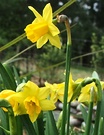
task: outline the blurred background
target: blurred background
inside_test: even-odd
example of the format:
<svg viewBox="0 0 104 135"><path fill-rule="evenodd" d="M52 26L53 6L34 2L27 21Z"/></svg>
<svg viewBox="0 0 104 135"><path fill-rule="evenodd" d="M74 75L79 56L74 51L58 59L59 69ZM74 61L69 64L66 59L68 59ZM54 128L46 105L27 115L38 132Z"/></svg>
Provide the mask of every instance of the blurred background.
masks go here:
<svg viewBox="0 0 104 135"><path fill-rule="evenodd" d="M84 77L91 76L93 70L96 70L99 74L101 79L104 80L104 69L103 71L104 63L104 0L77 0L75 3L63 11L62 14L66 14L68 17L71 25L72 41L72 66L71 70L74 80L80 77ZM62 43L62 49L60 50L48 44L39 49L38 50L35 46L16 57L9 62L10 65L15 65L21 77L26 77L36 82L40 85L44 85L44 81L48 81L52 83L55 82L59 82L64 80L65 55L66 47L66 35L65 28L64 24L57 24L61 32L60 36ZM29 5L33 6L41 15L44 7L47 3L51 3L54 12L69 0L8 0L4 0L0 2L0 47L1 47L15 38L24 33L24 29L26 25L30 23L34 20L34 16L32 12L28 8ZM28 47L33 44L25 38L19 42L15 45L1 52L0 53L0 62L4 63L8 60Z"/></svg>

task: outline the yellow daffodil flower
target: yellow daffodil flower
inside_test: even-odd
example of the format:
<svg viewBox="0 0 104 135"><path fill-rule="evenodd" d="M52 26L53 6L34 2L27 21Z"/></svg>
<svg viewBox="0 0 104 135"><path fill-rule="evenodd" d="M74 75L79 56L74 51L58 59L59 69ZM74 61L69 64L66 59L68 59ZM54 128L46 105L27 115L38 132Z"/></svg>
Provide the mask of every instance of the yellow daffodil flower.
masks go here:
<svg viewBox="0 0 104 135"><path fill-rule="evenodd" d="M59 100L62 102L63 102L64 94L64 92L65 82L57 84L56 83L52 84L51 84L47 82L45 82L45 86L50 89L50 99L54 101L54 102L58 102L56 101ZM69 82L68 95L68 103L70 101L72 97L74 92L74 87L75 89L76 85L73 80L72 77L71 73L70 76Z"/></svg>
<svg viewBox="0 0 104 135"><path fill-rule="evenodd" d="M51 3L47 4L43 10L43 16L42 16L31 6L29 6L29 9L33 12L36 17L36 18L32 23L32 24L27 25L25 29L26 35L29 40L34 43L35 42L37 42L37 48L40 48L49 40L50 43L55 46L59 48L61 48L61 46L60 39L58 35L60 32L56 26L52 23L52 8L50 4Z"/></svg>
<svg viewBox="0 0 104 135"><path fill-rule="evenodd" d="M18 105L18 107L13 106L13 108L15 115L17 115L28 114L30 118L30 119L33 123L35 121L42 110L45 111L43 110L47 111L45 110L51 110L55 109L55 106L53 102L47 99L47 98L49 95L49 91L46 87L40 88L34 83L30 81L27 82L27 83L23 85L21 91L20 91L13 95L9 98L8 98L12 106L13 104L14 106L15 101Z"/></svg>
<svg viewBox="0 0 104 135"><path fill-rule="evenodd" d="M68 90L69 88L68 93L68 102L72 100L72 97L74 93L74 90L76 86L76 84L72 78L72 74L70 74L69 82L69 86Z"/></svg>
<svg viewBox="0 0 104 135"><path fill-rule="evenodd" d="M50 100L54 101L54 103L56 103L58 99L59 100L62 102L63 102L64 88L65 83L63 82L64 83L55 84L57 83L51 84L47 82L45 82L45 86L50 89Z"/></svg>
<svg viewBox="0 0 104 135"><path fill-rule="evenodd" d="M81 89L81 93L79 97L78 96L78 101L81 102L85 102L89 103L90 101L90 95L91 97L90 92L91 88L93 87L95 91L94 94L94 100L96 103L97 97L96 93L97 95L96 91L97 93L97 88L94 82L92 82L92 83L87 85Z"/></svg>
<svg viewBox="0 0 104 135"><path fill-rule="evenodd" d="M15 91L11 90L7 90L9 89L5 90L4 89L1 93L0 91L0 99L7 99L7 101L9 96L10 98L10 96L15 94ZM5 111L7 111L7 109L3 107L2 109Z"/></svg>

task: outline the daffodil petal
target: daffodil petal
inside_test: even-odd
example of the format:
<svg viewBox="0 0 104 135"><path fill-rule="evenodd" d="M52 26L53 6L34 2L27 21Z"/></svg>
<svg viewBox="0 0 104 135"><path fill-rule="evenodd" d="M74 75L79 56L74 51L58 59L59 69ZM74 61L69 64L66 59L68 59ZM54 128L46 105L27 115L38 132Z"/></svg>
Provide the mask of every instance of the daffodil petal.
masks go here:
<svg viewBox="0 0 104 135"><path fill-rule="evenodd" d="M53 35L51 36L55 36L59 34L60 32L58 28L52 23L48 25L50 33Z"/></svg>
<svg viewBox="0 0 104 135"><path fill-rule="evenodd" d="M40 48L48 41L47 34L38 39L37 44L36 44L38 49L39 48Z"/></svg>
<svg viewBox="0 0 104 135"><path fill-rule="evenodd" d="M47 4L43 10L43 16L44 20L50 23L52 22L52 8L50 4L51 3Z"/></svg>
<svg viewBox="0 0 104 135"><path fill-rule="evenodd" d="M60 49L61 48L61 44L60 39L58 35L54 36L54 37L48 34L48 36L50 43Z"/></svg>
<svg viewBox="0 0 104 135"><path fill-rule="evenodd" d="M50 92L49 88L43 87L44 88L40 88L38 96L38 99L41 100L47 98L49 96L49 92Z"/></svg>
<svg viewBox="0 0 104 135"><path fill-rule="evenodd" d="M32 6L28 6L28 8L32 11L39 21L43 20L43 18Z"/></svg>
<svg viewBox="0 0 104 135"><path fill-rule="evenodd" d="M29 117L31 121L31 122L35 122L38 117L39 114L38 114L34 112L34 114L30 115L29 116Z"/></svg>
<svg viewBox="0 0 104 135"><path fill-rule="evenodd" d="M88 93L84 94L81 94L78 99L78 102L90 102L90 94L86 94Z"/></svg>
<svg viewBox="0 0 104 135"><path fill-rule="evenodd" d="M41 109L45 111L48 110L54 110L56 108L54 104L51 100L41 100L40 103Z"/></svg>
<svg viewBox="0 0 104 135"><path fill-rule="evenodd" d="M7 98L7 97L12 95L15 94L15 91L11 90L2 90L4 91L0 92L0 98Z"/></svg>
<svg viewBox="0 0 104 135"><path fill-rule="evenodd" d="M37 95L39 91L39 87L34 83L30 81L29 81L25 84L24 89L24 94L29 95L27 96Z"/></svg>

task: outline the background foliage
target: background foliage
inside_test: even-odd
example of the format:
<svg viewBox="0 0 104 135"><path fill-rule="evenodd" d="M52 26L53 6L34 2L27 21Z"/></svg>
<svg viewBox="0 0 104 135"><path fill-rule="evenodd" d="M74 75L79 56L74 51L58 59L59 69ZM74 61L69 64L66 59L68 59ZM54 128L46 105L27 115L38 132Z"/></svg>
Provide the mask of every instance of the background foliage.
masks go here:
<svg viewBox="0 0 104 135"><path fill-rule="evenodd" d="M97 37L96 45L99 46L99 41L104 42L100 40L104 35L103 33L104 29L104 19L101 17L103 16L104 2L103 0L85 0L87 1L80 0L76 0L78 1L71 6L63 11L62 14L66 14L69 18L70 23L71 21L71 26L76 25L71 29L72 33L72 37L73 47L72 57L74 57L85 54L86 53L93 52L92 47L93 43L92 38L92 33L95 33ZM26 25L32 22L34 18L34 16L28 8L28 5L31 5L37 10L41 13L44 6L49 2L50 2L53 8L53 11L57 10L62 5L68 1L66 0L54 0L56 1L50 0L8 0L8 5L6 0L2 1L4 2L0 1L0 47L12 40L21 34L24 33L24 29ZM20 42L6 50L7 51L0 52L0 61L4 62L4 61L8 59L17 53L18 53L30 45L31 45L31 42L26 39L25 39ZM27 58L33 58L38 60L42 57L46 57L44 59L49 61L50 65L49 54L52 50L51 50L47 54L47 51L48 47L43 48L37 50L35 47L31 49L22 54L21 57L25 58L28 62ZM90 55L86 57L81 57L73 61L76 63L89 67L94 67L92 55ZM65 46L66 40L66 36L65 32L60 33L62 41L63 46ZM64 52L63 52L57 56L58 61L64 60ZM103 59L104 55L100 55L95 59ZM63 26L59 26L61 30L65 29L63 24ZM57 57L52 55L53 58L55 59ZM52 61L51 62L52 64L56 64ZM103 48L98 48L101 49ZM59 57L62 56L61 58Z"/></svg>

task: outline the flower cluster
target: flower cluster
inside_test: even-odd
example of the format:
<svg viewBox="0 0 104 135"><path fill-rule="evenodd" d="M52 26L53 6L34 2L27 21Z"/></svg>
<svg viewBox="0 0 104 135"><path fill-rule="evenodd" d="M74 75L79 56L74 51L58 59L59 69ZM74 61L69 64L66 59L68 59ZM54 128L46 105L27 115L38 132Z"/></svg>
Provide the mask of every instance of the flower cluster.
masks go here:
<svg viewBox="0 0 104 135"><path fill-rule="evenodd" d="M15 92L11 90L3 90L0 94L0 98L3 99L3 98L7 100L12 105L15 116L17 115L28 114L30 118L30 119L33 123L37 118L41 111L51 110L55 109L55 107L54 103L50 100L48 99L49 93L49 89L45 87L40 88L34 83L30 81L29 81L26 83L21 85L17 87L18 90L18 87L19 87L19 92ZM5 110L4 107L3 109Z"/></svg>
<svg viewBox="0 0 104 135"><path fill-rule="evenodd" d="M57 84L56 83L52 84L45 82L45 86L40 88L34 83L30 81L26 82L28 83L22 83L17 87L16 92L12 90L3 90L0 94L0 99L6 99L12 106L15 116L17 115L28 114L30 118L30 119L33 123L37 118L41 111L54 110L55 108L55 104L59 99L62 103L63 102L65 81L64 82ZM75 81L73 80L71 74L70 76L68 92L68 101L66 102L69 102L73 100L78 99L79 102L85 102L89 103L90 101L90 91L92 87L94 88L95 92L94 100L96 103L97 97L97 88L94 82L87 84L83 87L81 85L84 79L79 79ZM102 90L104 86L104 82L101 82L102 88ZM4 111L7 111L6 108L3 108ZM74 99L73 97L74 94ZM77 89L77 93L76 91ZM80 86L82 87L79 87Z"/></svg>

